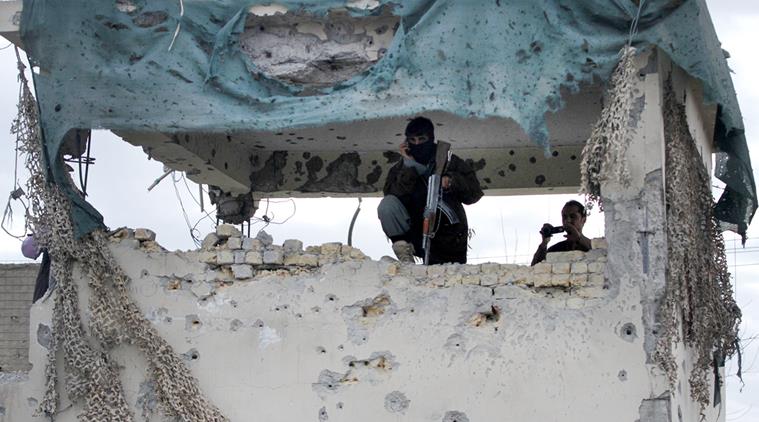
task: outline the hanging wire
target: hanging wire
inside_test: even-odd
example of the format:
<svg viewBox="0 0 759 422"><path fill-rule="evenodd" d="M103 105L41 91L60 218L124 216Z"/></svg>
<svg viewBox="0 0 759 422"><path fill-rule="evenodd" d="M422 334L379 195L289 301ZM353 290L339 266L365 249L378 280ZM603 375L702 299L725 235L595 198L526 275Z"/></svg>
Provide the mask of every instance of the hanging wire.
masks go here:
<svg viewBox="0 0 759 422"><path fill-rule="evenodd" d="M184 15L184 7L183 0L179 0L180 10L180 17L178 21L177 26L174 33L170 44L167 51L171 51L178 35L180 31L181 25L181 20Z"/></svg>
<svg viewBox="0 0 759 422"><path fill-rule="evenodd" d="M348 246L352 246L352 238L354 226L361 209L362 198L358 196L358 204L356 209L351 220L348 232L348 237L347 242Z"/></svg>
<svg viewBox="0 0 759 422"><path fill-rule="evenodd" d="M199 231L196 229L197 223L194 225L191 224L190 220L179 191L177 184L179 180L176 176L176 172L172 172L172 180L175 193L177 199L180 205L184 219L188 228L191 237L194 243L199 247L202 242L199 237L200 235Z"/></svg>
<svg viewBox="0 0 759 422"><path fill-rule="evenodd" d="M642 9L645 3L645 0L640 0L635 16L632 21L629 31L628 38L627 47L631 47L633 38L637 36L638 30L638 26Z"/></svg>

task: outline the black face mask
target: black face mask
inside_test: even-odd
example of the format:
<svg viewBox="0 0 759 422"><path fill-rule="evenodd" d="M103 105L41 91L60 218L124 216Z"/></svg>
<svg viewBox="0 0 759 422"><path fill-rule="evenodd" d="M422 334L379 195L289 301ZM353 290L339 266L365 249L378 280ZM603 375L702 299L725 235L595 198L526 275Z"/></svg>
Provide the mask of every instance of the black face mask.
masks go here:
<svg viewBox="0 0 759 422"><path fill-rule="evenodd" d="M436 144L431 140L430 140L421 144L413 144L409 143L409 153L418 163L426 165L433 160L436 150Z"/></svg>

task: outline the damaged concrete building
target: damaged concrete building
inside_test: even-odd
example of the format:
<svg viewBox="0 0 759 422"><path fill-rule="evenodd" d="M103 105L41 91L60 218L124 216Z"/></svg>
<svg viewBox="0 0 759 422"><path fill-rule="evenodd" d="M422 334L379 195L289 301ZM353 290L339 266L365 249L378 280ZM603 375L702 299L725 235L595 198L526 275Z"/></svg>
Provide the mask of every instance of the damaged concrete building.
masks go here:
<svg viewBox="0 0 759 422"><path fill-rule="evenodd" d="M29 321L31 370L0 378L0 421L58 420L349 421L619 420L661 422L724 419L724 361L736 352L739 311L733 299L720 230L726 227L744 235L756 208L756 193L741 118L726 63L703 0L627 2L579 0L573 2L416 0L404 1L264 1L84 0L72 3L25 0L2 5L2 33L24 48L34 69L35 98L23 76L19 121L14 129L27 159L33 225L51 254L57 286L48 300L32 305ZM337 243L307 246L294 239L277 245L264 235L247 237L231 224L220 224L200 249L186 252L162 250L149 229L108 231L101 215L86 202L62 165L62 155L82 154L75 141L92 128L107 128L172 169L216 190L219 204L231 205L221 219L238 224L255 211L255 199L276 197L378 195L408 118L423 113L433 119L461 157L471 161L487 195L583 191L604 209L606 238L594 239L591 252L554 253L535 267L506 264L420 266L369 260L360 250ZM709 184L712 173L727 184L715 207Z"/></svg>

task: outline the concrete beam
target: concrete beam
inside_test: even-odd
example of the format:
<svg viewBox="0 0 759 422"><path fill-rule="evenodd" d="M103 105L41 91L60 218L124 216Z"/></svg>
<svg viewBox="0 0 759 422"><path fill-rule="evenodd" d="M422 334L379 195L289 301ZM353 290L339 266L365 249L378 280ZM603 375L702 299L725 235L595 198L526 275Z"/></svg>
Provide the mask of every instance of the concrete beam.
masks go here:
<svg viewBox="0 0 759 422"><path fill-rule="evenodd" d="M133 145L142 147L149 158L158 160L168 167L180 171L184 171L190 179L200 184L209 184L222 187L226 192L235 193L246 193L249 188L247 178L238 179L225 169L216 166L225 164L229 167L230 156L234 151L226 149L213 161L209 160L198 154L196 150L182 146L179 136L172 137L158 132L141 132L115 131L114 133ZM236 159L233 163L236 169L244 168Z"/></svg>
<svg viewBox="0 0 759 422"><path fill-rule="evenodd" d="M230 193L244 193L251 189L257 197L380 196L388 169L401 158L395 150L373 151L271 151L265 150L251 151L236 144L231 136L214 135L207 138L182 135L169 136L157 133L137 133L121 131L117 133L131 143L142 147L149 156L176 170L185 171L192 180L198 183L215 185ZM579 185L579 159L582 147L578 145L554 147L547 158L542 148L534 147L454 149L454 153L471 163L486 193L495 195L576 192Z"/></svg>
<svg viewBox="0 0 759 422"><path fill-rule="evenodd" d="M0 1L0 35L16 45L21 46L20 29L21 14L23 7L23 2L20 0L15 0L11 1Z"/></svg>

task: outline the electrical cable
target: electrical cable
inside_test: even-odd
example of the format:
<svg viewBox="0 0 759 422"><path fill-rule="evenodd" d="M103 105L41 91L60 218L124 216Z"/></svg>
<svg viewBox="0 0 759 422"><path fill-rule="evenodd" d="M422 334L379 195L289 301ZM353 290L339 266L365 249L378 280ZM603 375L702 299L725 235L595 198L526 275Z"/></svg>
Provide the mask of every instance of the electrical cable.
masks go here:
<svg viewBox="0 0 759 422"><path fill-rule="evenodd" d="M182 213L189 231L191 238L198 248L202 243L199 237L200 233L196 236L194 232L198 230L193 226L192 226L188 215L183 203L179 190L177 186L178 181L176 177L175 172L172 173L172 178L175 194L179 202Z"/></svg>
<svg viewBox="0 0 759 422"><path fill-rule="evenodd" d="M360 211L361 211L361 206L362 198L358 196L358 204L356 209L351 220L348 232L348 237L347 242L348 246L352 246L352 238L354 226Z"/></svg>

